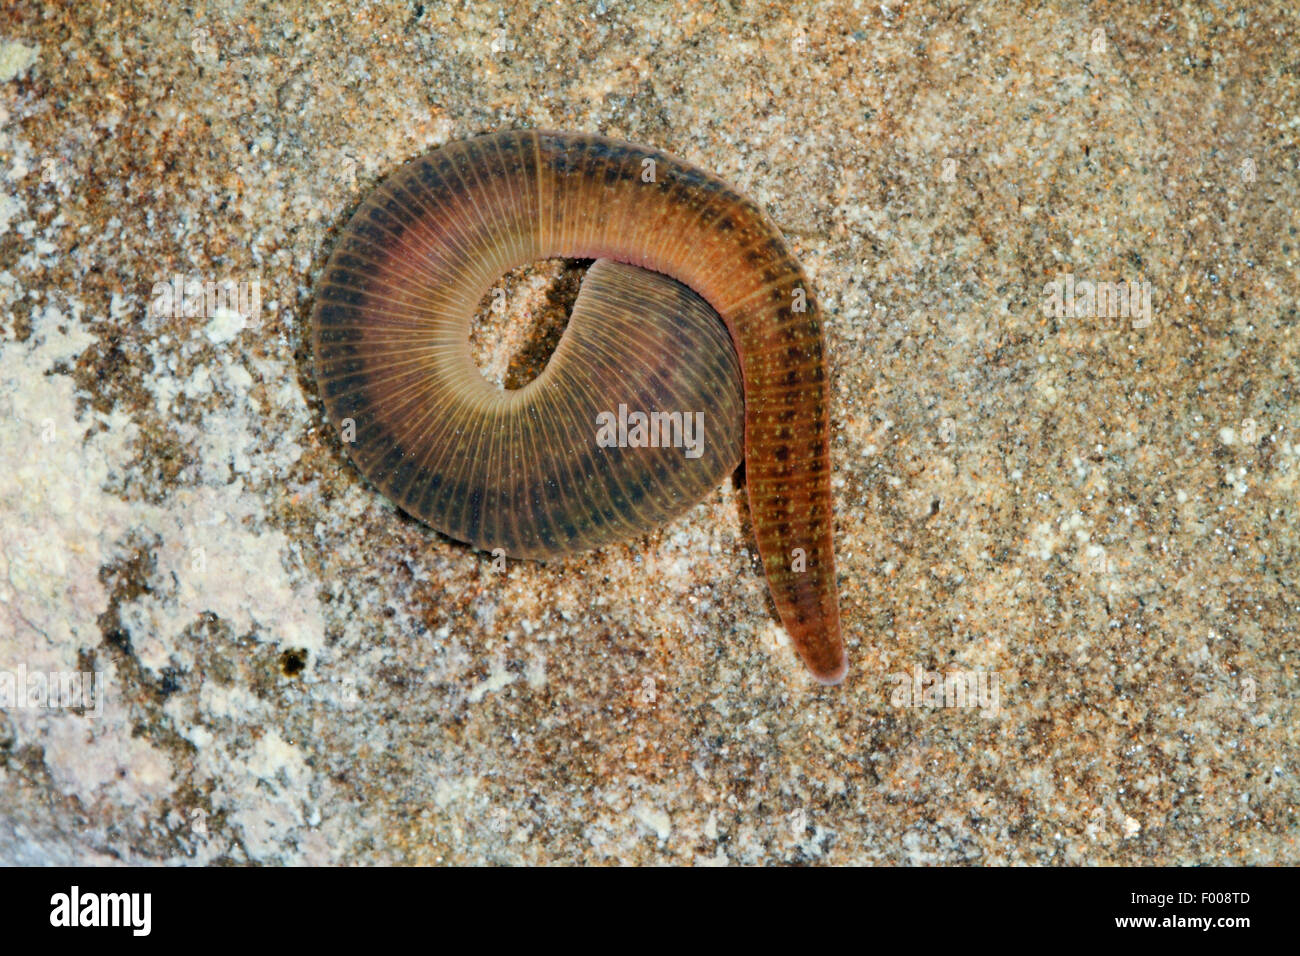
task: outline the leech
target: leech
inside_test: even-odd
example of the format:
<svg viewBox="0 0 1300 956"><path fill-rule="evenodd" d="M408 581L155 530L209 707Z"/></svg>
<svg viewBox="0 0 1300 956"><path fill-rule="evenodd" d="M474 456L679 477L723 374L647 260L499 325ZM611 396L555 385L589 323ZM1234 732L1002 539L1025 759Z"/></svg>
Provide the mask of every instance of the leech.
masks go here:
<svg viewBox="0 0 1300 956"><path fill-rule="evenodd" d="M400 167L369 196L348 223L323 273L314 309L312 334L317 377L328 416L350 440L343 446L362 473L402 509L452 538L516 557L547 559L599 546L658 527L697 502L743 460L754 533L774 604L800 656L816 679L836 684L845 674L832 543L827 374L820 318L813 291L774 224L755 204L719 179L657 150L592 135L514 130L449 144ZM503 273L537 259L593 259L564 334L542 374L522 388L504 391L483 378L469 348L469 328L479 303ZM666 440L649 446L628 440L642 413ZM700 431L689 455L672 439L678 420Z"/></svg>

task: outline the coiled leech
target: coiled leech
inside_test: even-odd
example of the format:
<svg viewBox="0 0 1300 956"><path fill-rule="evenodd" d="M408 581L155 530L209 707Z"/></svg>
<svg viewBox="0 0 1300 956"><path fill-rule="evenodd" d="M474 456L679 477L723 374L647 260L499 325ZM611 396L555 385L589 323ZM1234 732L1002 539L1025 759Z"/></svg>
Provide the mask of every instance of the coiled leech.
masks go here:
<svg viewBox="0 0 1300 956"><path fill-rule="evenodd" d="M403 509L453 538L518 557L551 559L655 528L696 503L744 458L751 519L772 598L797 651L817 679L834 684L845 674L832 545L827 375L819 314L811 288L775 226L757 206L719 179L657 150L592 135L513 130L450 144L404 164L367 198L346 227L320 279L312 330L317 377L329 417L352 426L347 452L366 477ZM468 331L478 303L501 274L536 259L594 259L563 335L544 372L519 390L501 390L484 379L470 353ZM619 408L704 413L705 437L700 458L686 458L679 447L600 447L596 416Z"/></svg>

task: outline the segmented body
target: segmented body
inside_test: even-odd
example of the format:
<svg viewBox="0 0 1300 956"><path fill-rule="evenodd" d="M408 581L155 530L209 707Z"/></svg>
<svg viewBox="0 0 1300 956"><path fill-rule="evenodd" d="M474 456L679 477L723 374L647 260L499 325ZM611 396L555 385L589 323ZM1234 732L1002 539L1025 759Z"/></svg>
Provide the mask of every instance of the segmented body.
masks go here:
<svg viewBox="0 0 1300 956"><path fill-rule="evenodd" d="M545 558L593 547L650 527L691 506L734 466L742 444L753 529L774 603L800 655L819 680L837 682L845 671L832 547L827 375L820 319L813 291L774 224L754 203L717 178L657 150L585 134L514 130L450 144L406 164L375 189L350 221L320 280L312 339L322 396L335 425L350 419L356 434L347 451L365 475L405 510L459 540L512 555ZM595 260L558 348L543 373L523 388L504 392L482 378L469 350L468 327L480 301L503 272L551 256ZM593 414L622 405L706 414L704 452L690 460L677 448L602 448Z"/></svg>

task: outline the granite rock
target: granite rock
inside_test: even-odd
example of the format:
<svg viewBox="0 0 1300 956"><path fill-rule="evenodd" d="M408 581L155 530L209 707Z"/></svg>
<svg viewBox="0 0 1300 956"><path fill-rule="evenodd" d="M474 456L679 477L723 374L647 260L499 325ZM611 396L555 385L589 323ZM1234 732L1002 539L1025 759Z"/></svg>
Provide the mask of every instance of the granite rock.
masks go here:
<svg viewBox="0 0 1300 956"><path fill-rule="evenodd" d="M579 3L213 3L185 9L152 4L10 5L0 12L0 695L5 675L95 674L76 707L19 697L0 706L0 861L14 863L650 863L1297 864L1300 416L1297 389L1297 15L1294 4L1054 4L1029 12L992 5ZM572 128L655 144L725 176L771 211L805 264L823 306L832 372L834 486L841 600L852 670L842 687L817 687L789 649L765 590L739 483L729 480L679 521L643 538L563 562L505 568L399 514L349 466L320 410L305 333L316 279L340 229L365 193L407 158L451 140L506 127ZM475 354L496 381L571 295L572 270L552 263L519 275L511 322L480 321ZM188 311L169 291L230 283L225 302ZM1130 283L1141 306L1125 317L1089 293Z"/></svg>

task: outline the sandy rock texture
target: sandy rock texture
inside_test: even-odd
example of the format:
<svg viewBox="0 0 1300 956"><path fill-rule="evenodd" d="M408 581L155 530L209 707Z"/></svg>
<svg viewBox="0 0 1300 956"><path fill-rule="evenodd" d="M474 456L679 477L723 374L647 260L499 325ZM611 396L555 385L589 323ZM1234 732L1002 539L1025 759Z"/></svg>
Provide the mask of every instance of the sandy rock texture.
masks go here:
<svg viewBox="0 0 1300 956"><path fill-rule="evenodd" d="M0 861L211 863L1300 863L1297 829L1300 411L1297 335L1297 14L1294 3L1083 4L675 3L249 3L4 4L0 26ZM365 193L406 159L450 140L507 127L573 128L651 143L725 176L771 211L804 262L823 306L832 374L837 553L850 674L842 687L820 688L801 670L768 601L739 481L728 481L672 526L605 551L550 565L493 562L399 514L348 465L312 380L307 331L315 281L340 229ZM559 310L577 278L554 262L512 280L514 318L475 331L475 352L488 375L505 381L527 328ZM5 676L98 673L102 694L68 707L5 690ZM164 291L230 282L215 308ZM1122 281L1141 306L1122 316L1109 296Z"/></svg>

